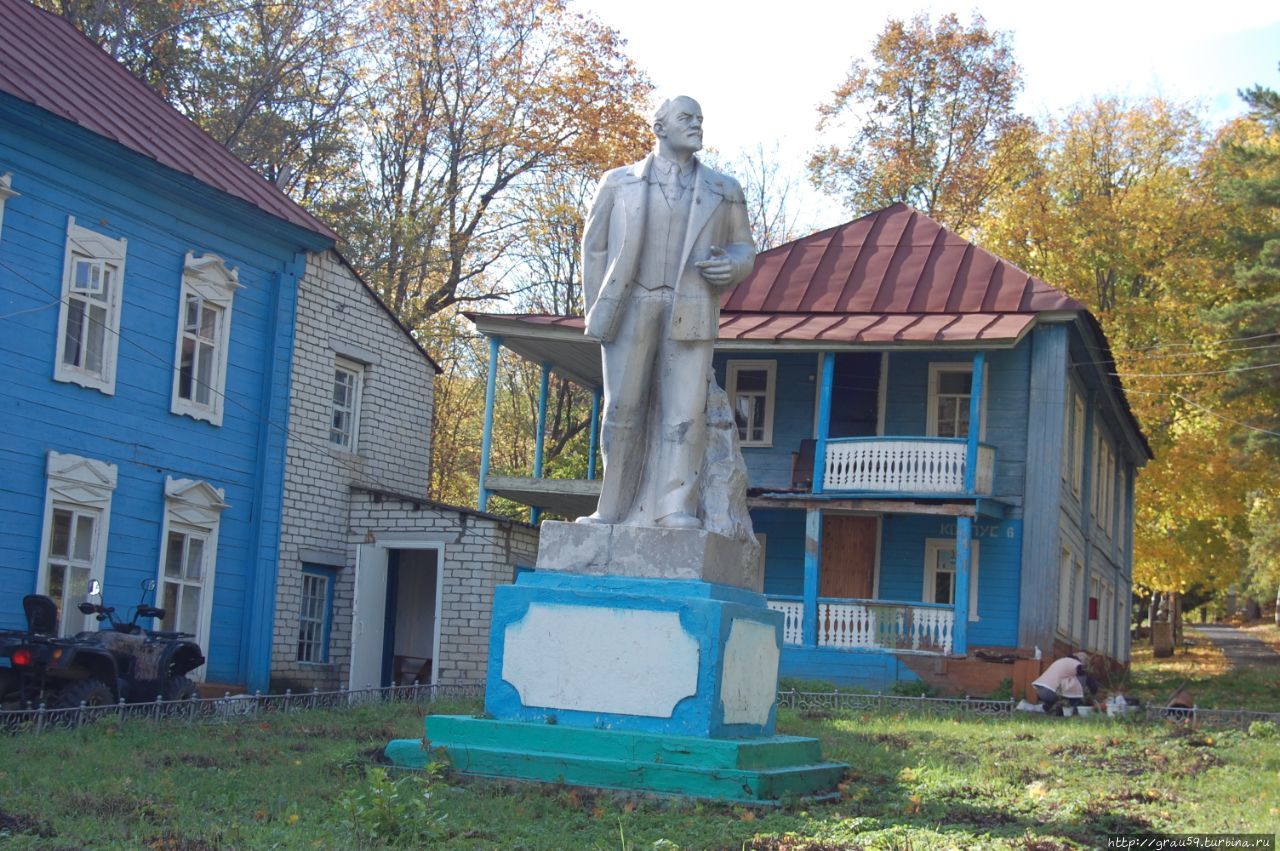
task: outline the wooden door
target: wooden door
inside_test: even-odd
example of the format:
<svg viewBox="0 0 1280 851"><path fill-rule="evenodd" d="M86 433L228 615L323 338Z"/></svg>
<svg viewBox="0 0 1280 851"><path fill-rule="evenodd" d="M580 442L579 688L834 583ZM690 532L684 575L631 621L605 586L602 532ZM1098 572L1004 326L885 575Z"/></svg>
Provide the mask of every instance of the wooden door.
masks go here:
<svg viewBox="0 0 1280 851"><path fill-rule="evenodd" d="M873 593L878 522L876 517L858 516L824 515L823 525L819 596L850 599L872 599Z"/></svg>

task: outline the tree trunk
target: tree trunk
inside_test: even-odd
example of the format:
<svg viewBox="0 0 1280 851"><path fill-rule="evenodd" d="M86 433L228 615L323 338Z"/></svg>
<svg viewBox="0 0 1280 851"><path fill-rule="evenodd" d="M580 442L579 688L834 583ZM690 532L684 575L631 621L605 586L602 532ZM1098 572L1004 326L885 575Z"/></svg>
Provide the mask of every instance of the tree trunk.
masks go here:
<svg viewBox="0 0 1280 851"><path fill-rule="evenodd" d="M1173 624L1173 633L1175 649L1182 646L1182 599L1180 593L1176 592L1172 594L1172 601L1170 619Z"/></svg>
<svg viewBox="0 0 1280 851"><path fill-rule="evenodd" d="M1251 597L1247 597L1245 603L1245 616L1247 620L1253 621L1261 619L1261 607L1258 601Z"/></svg>

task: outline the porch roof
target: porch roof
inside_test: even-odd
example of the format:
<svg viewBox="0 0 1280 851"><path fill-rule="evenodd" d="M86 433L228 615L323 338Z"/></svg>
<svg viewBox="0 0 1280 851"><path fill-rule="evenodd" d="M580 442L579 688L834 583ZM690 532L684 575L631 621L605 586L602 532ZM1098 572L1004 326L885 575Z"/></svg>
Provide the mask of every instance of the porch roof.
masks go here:
<svg viewBox="0 0 1280 851"><path fill-rule="evenodd" d="M827 350L846 348L901 348L950 346L963 347L981 343L985 349L1014 346L1038 320L1036 313L853 314L807 313L773 314L723 309L720 316L718 348L757 348L766 346L796 349ZM601 386L601 367L598 342L585 336L585 323L582 317L539 314L486 314L470 312L465 315L486 335L502 337L503 345L531 362L548 364L565 377L591 387Z"/></svg>

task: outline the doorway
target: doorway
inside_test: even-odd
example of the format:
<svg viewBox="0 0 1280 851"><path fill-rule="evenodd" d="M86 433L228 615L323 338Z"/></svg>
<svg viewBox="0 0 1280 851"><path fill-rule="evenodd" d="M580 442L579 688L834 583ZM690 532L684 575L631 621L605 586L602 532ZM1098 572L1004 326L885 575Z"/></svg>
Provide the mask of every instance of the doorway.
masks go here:
<svg viewBox="0 0 1280 851"><path fill-rule="evenodd" d="M379 686L435 683L439 668L439 635L441 618L443 545L435 542L398 542L393 546L369 544L359 546L353 607L352 646L349 687L353 689Z"/></svg>
<svg viewBox="0 0 1280 851"><path fill-rule="evenodd" d="M875 572L879 535L879 518L874 516L823 514L822 551L819 576L819 596L826 598L851 599L875 599Z"/></svg>

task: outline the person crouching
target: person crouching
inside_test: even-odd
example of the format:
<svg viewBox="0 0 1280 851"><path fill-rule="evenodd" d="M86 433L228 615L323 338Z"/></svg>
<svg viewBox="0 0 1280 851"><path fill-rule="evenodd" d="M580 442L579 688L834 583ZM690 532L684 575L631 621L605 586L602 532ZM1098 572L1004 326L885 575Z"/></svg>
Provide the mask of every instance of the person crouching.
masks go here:
<svg viewBox="0 0 1280 851"><path fill-rule="evenodd" d="M1091 695L1097 693L1100 687L1088 671L1090 655L1082 651L1072 656L1065 657L1054 661L1032 685L1040 700L1046 714L1060 714L1061 710L1060 703L1067 702L1074 708L1085 702L1086 692Z"/></svg>

